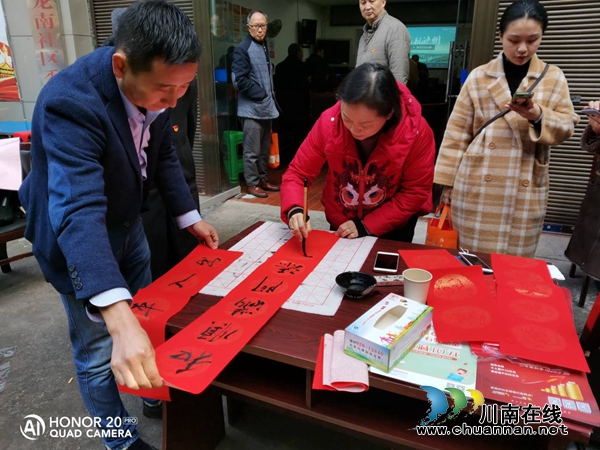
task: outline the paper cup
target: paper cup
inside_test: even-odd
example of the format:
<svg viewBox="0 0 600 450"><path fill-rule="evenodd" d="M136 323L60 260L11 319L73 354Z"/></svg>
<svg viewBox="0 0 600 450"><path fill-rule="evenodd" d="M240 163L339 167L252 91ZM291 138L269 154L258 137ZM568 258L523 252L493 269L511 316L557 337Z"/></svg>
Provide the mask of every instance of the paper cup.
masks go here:
<svg viewBox="0 0 600 450"><path fill-rule="evenodd" d="M432 279L432 274L426 270L420 269L405 269L402 274L404 277L404 296L409 299L425 304L426 302L429 286Z"/></svg>

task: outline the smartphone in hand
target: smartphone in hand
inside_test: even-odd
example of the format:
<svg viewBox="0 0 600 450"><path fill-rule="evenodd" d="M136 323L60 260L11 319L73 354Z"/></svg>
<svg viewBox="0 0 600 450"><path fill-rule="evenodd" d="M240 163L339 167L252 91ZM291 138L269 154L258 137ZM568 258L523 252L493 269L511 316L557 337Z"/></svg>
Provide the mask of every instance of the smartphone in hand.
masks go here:
<svg viewBox="0 0 600 450"><path fill-rule="evenodd" d="M588 107L586 107L581 110L581 113L586 115L595 117L600 119L600 110L594 108Z"/></svg>
<svg viewBox="0 0 600 450"><path fill-rule="evenodd" d="M531 92L515 92L515 93L512 98L512 103L526 104L533 96L534 94Z"/></svg>

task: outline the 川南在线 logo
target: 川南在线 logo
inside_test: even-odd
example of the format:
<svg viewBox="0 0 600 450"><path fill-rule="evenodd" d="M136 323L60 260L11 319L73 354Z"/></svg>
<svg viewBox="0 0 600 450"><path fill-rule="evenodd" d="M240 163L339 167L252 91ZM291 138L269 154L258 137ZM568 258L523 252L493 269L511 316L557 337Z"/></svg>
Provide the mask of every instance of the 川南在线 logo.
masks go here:
<svg viewBox="0 0 600 450"><path fill-rule="evenodd" d="M446 391L430 386L420 386L426 393L431 406L426 417L420 421L420 425L430 425L442 423L448 420L455 419L467 406L467 398L462 390L455 388L445 388ZM479 391L475 389L467 389L467 391L473 399L473 406L469 413L475 412L485 401L483 394ZM450 409L445 391L450 395L454 402L454 407Z"/></svg>
<svg viewBox="0 0 600 450"><path fill-rule="evenodd" d="M43 436L45 432L45 423L43 419L39 416L35 414L31 414L24 417L23 422L20 427L20 431L25 438L31 440L36 440Z"/></svg>

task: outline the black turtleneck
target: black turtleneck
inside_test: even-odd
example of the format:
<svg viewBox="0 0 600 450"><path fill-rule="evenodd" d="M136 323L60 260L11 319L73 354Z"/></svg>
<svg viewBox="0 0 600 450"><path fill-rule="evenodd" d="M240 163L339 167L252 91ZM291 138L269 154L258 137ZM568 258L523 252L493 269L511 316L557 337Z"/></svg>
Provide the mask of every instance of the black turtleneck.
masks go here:
<svg viewBox="0 0 600 450"><path fill-rule="evenodd" d="M361 140L354 139L356 144L359 155L363 166L365 166L371 154L377 145L379 137L381 133L379 131L378 133L370 137L360 141Z"/></svg>
<svg viewBox="0 0 600 450"><path fill-rule="evenodd" d="M522 81L526 76L530 65L531 59L522 65L516 65L509 61L503 53L503 62L505 74L509 87L512 96L517 90Z"/></svg>

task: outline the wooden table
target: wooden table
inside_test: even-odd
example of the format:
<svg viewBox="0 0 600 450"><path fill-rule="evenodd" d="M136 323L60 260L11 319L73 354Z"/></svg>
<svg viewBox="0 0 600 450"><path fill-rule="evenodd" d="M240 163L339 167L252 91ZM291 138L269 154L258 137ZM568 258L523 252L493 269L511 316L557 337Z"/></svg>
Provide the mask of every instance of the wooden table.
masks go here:
<svg viewBox="0 0 600 450"><path fill-rule="evenodd" d="M317 352L321 336L344 328L391 291L402 293L402 286L380 287L366 299L354 300L345 298L335 316L330 317L280 309L253 338L210 386L199 396L171 389L172 401L166 404L163 426L163 450L214 449L225 434L225 428L221 395L226 395L228 402L241 401L273 409L396 448L441 449L447 450L467 448L566 448L567 439L542 437L418 436L413 429L426 415L428 407L426 393L417 386L371 373L369 392L359 394L311 390ZM200 294L194 297L183 310L169 321L167 327L167 335L176 333L221 299L217 297ZM371 274L376 252L432 248L378 239L361 270ZM570 430L568 439L583 442L589 442L589 434L583 427L578 431ZM229 248L261 224L258 223L226 242L222 247ZM401 258L398 273L407 268ZM465 422L477 422L477 415ZM489 257L481 256L489 264Z"/></svg>

